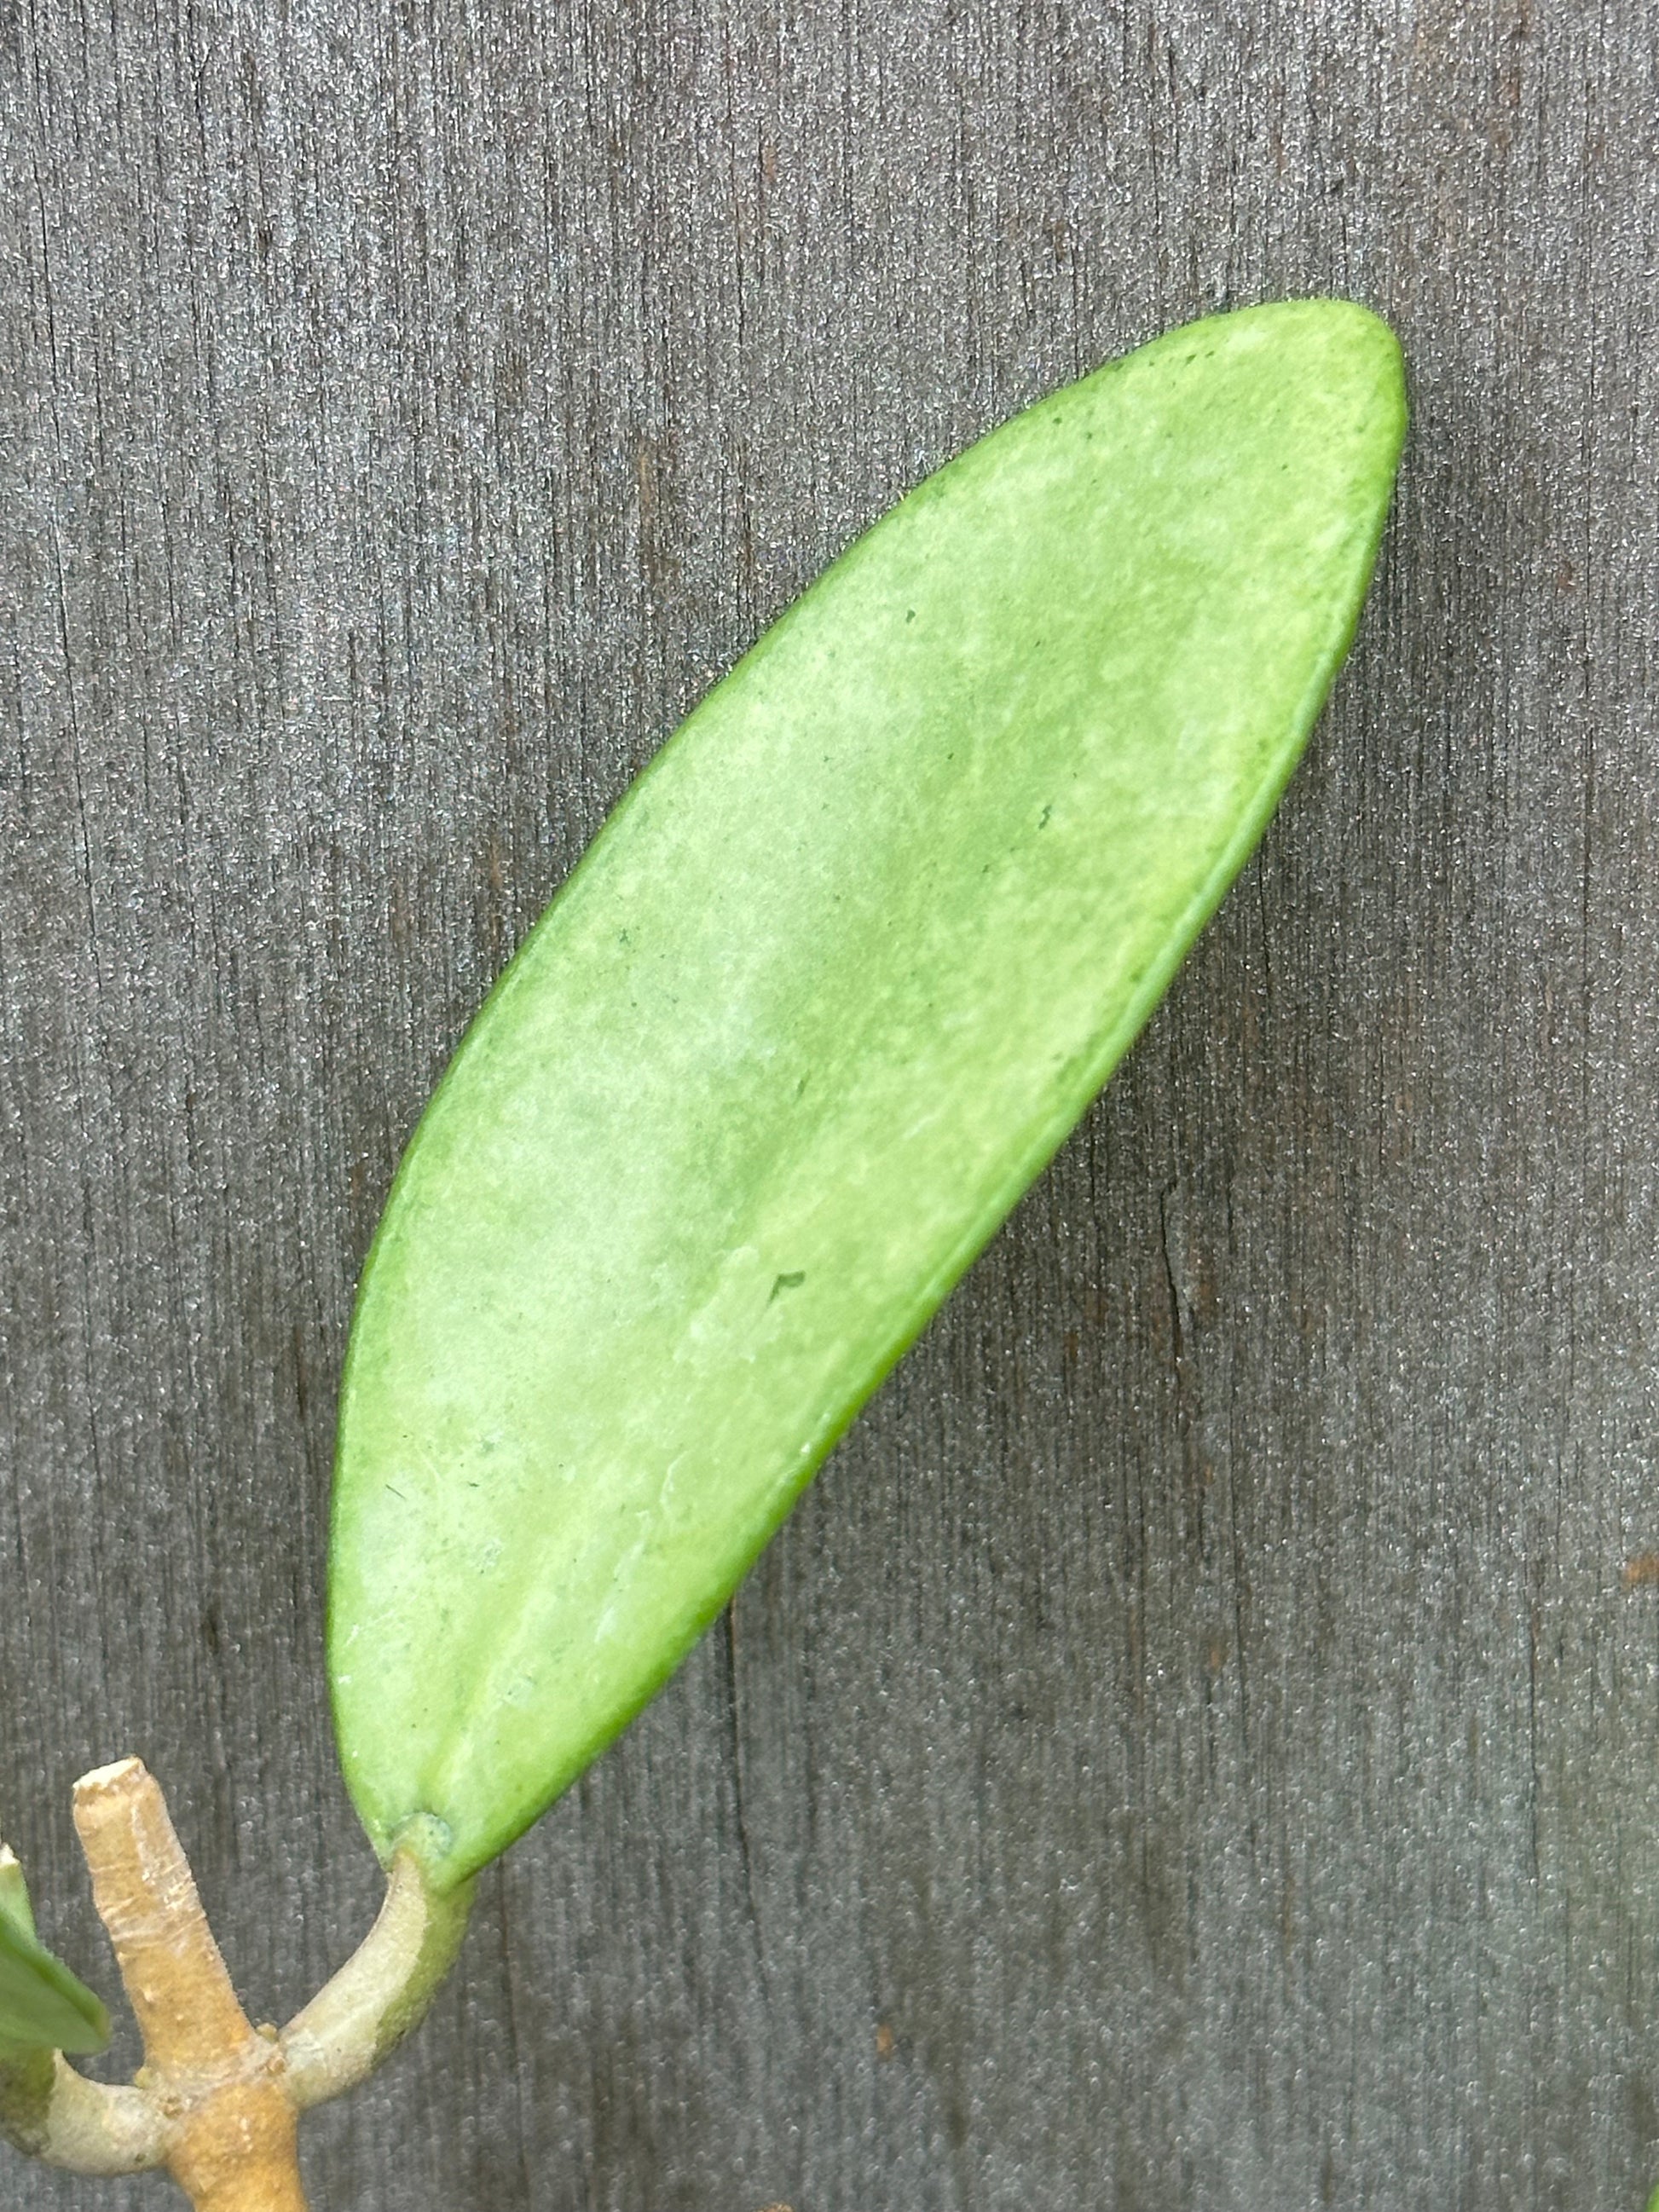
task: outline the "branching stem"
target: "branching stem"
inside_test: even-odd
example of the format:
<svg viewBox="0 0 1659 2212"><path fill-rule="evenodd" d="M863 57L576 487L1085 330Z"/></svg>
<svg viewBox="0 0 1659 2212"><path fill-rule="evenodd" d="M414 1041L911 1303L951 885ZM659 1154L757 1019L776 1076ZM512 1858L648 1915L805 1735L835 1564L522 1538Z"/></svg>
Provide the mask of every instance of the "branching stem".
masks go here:
<svg viewBox="0 0 1659 2212"><path fill-rule="evenodd" d="M145 2062L131 2088L88 2082L58 2053L0 2060L0 2132L28 2154L83 2173L124 2173L165 2165L199 2212L307 2212L295 2148L297 2113L362 2081L419 2021L453 1960L467 1922L471 1884L440 1898L428 1890L414 1853L398 1854L380 1915L360 1949L283 2033L252 2026L234 1994L158 1785L136 1759L93 1771L76 1785L75 1815L93 1887L144 2043Z"/></svg>
<svg viewBox="0 0 1659 2212"><path fill-rule="evenodd" d="M139 1761L129 1759L87 1775L75 1787L75 1820L93 1880L94 1894L143 2039L146 2057L137 2084L152 2098L168 2125L166 2164L199 2212L307 2212L297 2164L295 2109L284 2087L283 2057L274 2038L258 2034L236 1998L158 1785Z"/></svg>

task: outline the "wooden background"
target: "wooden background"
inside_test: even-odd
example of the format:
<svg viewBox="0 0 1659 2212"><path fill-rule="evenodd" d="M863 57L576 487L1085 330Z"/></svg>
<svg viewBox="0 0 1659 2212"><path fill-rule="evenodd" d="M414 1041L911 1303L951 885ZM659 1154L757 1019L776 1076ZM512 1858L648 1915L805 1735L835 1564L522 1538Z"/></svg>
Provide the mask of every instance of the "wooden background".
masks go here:
<svg viewBox="0 0 1659 2212"><path fill-rule="evenodd" d="M353 1283L400 1146L467 1016L624 784L690 702L855 531L973 434L1103 356L1208 308L1334 289L1389 314L1407 349L1416 419L1391 537L1357 651L1279 822L1119 1080L851 1439L676 1685L486 1883L460 1974L416 2047L307 2136L318 2212L1249 2212L1332 2207L1636 2212L1659 2172L1659 747L1656 730L1659 11L1644 0L3 0L0 55L0 1827L27 1857L48 1937L109 1985L67 1812L82 1768L136 1750L161 1774L255 2017L285 2015L359 1936L379 1887L335 1770L319 1655L331 1410ZM164 2180L93 2185L0 2153L0 2197L21 2209L165 2206Z"/></svg>

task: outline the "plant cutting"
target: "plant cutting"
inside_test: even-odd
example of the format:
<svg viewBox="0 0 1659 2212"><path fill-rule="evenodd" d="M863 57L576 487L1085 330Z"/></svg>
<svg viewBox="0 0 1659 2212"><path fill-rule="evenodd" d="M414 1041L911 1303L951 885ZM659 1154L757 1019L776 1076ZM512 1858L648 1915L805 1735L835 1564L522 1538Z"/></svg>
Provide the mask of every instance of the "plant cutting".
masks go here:
<svg viewBox="0 0 1659 2212"><path fill-rule="evenodd" d="M328 1663L344 1776L389 1884L383 1912L356 1956L281 2033L252 2027L229 1985L156 1784L132 1759L76 1784L76 1824L147 2056L133 2086L94 2085L70 2063L106 2033L99 2002L39 1945L15 1863L0 1862L0 2122L20 2149L88 2173L166 2166L201 2212L301 2212L296 2116L364 2078L417 2020L457 1953L475 1881L660 1686L721 1606L830 1449L1078 1120L1133 1038L1256 841L1300 753L1353 632L1386 514L1406 420L1399 349L1382 323L1349 303L1314 300L1223 315L1174 332L1035 405L930 477L841 557L700 705L625 796L468 1031L402 1161L362 1278L342 1388L330 1562Z"/></svg>

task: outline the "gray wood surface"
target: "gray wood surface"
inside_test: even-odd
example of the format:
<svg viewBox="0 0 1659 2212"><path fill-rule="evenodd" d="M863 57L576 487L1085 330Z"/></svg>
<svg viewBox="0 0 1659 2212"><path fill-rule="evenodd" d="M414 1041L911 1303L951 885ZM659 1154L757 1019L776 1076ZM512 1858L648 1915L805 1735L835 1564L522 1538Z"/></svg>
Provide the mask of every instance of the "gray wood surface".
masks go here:
<svg viewBox="0 0 1659 2212"><path fill-rule="evenodd" d="M849 1441L681 1678L486 1884L461 1972L416 2047L307 2136L318 2212L1303 2212L1308 2207L1620 2212L1659 2178L1659 471L1656 470L1658 13L1643 0L1543 9L1527 0L842 0L6 1L0 45L0 1828L27 1857L50 1937L110 1983L67 1817L76 1772L136 1750L163 1777L237 1979L258 2017L284 2015L357 1938L379 1887L336 1772L319 1660L331 1410L354 1279L400 1146L468 1014L625 783L696 696L856 529L975 433L1099 358L1213 307L1334 289L1383 309L1407 345L1416 419L1391 539L1353 662L1268 840L1116 1084ZM0 2152L0 2201L26 2211L171 2202L162 2179L92 2185Z"/></svg>

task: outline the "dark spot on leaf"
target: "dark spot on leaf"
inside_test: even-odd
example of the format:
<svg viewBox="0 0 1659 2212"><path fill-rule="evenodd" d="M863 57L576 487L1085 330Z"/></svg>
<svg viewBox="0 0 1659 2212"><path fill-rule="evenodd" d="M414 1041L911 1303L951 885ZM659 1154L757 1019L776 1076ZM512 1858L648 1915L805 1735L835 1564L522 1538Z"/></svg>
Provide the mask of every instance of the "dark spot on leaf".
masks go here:
<svg viewBox="0 0 1659 2212"><path fill-rule="evenodd" d="M769 1304L777 1297L781 1292L799 1287L805 1279L805 1271L778 1273L775 1278L769 1300Z"/></svg>

